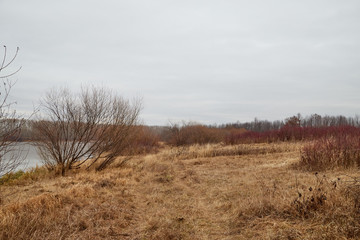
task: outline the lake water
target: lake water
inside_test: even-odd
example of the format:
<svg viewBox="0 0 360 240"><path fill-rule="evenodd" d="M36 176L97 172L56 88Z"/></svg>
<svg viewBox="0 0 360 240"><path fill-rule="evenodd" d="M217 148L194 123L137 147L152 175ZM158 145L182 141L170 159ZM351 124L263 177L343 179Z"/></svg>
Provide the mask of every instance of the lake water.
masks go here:
<svg viewBox="0 0 360 240"><path fill-rule="evenodd" d="M43 163L37 151L36 147L28 143L17 143L14 147L15 151L19 152L21 154L20 158L25 160L16 168L15 172L16 171L21 170L26 171L24 170L28 170L37 166L41 166L44 164ZM6 156L5 154L5 158L6 160Z"/></svg>
<svg viewBox="0 0 360 240"><path fill-rule="evenodd" d="M36 147L28 143L19 143L15 146L14 147L15 151L19 152L21 154L20 158L25 160L16 168L15 172L16 171L21 170L26 171L24 170L28 170L37 166L41 166L44 164L43 163L37 151ZM6 156L5 154L5 158L6 160Z"/></svg>
<svg viewBox="0 0 360 240"><path fill-rule="evenodd" d="M37 166L42 166L43 164L39 155L37 152L36 147L28 143L20 143L15 147L16 149L16 151L20 152L21 156L22 157L20 158L25 160L19 165L15 171L22 170L27 170Z"/></svg>

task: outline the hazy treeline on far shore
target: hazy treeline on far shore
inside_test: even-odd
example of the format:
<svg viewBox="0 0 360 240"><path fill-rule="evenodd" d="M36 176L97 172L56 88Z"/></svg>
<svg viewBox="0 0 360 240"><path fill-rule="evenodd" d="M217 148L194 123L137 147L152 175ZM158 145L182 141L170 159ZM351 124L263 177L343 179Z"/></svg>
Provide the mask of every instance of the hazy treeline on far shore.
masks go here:
<svg viewBox="0 0 360 240"><path fill-rule="evenodd" d="M268 121L270 120L260 120L256 118L250 122L239 122L222 124L206 125L195 122L184 122L166 125L168 126L153 126L139 125L135 127L141 128L142 139L151 138L152 142L157 141L166 142L171 144L177 141L181 141L177 135L181 132L185 134L185 130L188 132L186 138L193 143L204 143L219 142L230 136L232 134L236 133L253 132L260 133L292 127L303 128L320 128L345 126L360 127L360 116L349 117L341 116L343 115L334 116L314 114L304 117L298 114L283 120ZM22 127L20 136L15 139L8 139L11 140L23 142L24 141L36 141L39 136L33 134L33 127L37 121L35 120L22 120L24 123ZM202 136L202 139L189 139L191 134L192 138L196 135L213 135L206 137ZM9 121L15 122L20 120L11 119ZM178 146L182 144L174 144Z"/></svg>

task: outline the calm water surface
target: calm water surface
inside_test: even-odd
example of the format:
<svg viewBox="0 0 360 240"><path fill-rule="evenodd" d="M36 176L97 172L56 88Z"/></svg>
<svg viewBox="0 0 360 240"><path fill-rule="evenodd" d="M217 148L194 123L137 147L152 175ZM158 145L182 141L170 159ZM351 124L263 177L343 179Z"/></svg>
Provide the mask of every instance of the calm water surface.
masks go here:
<svg viewBox="0 0 360 240"><path fill-rule="evenodd" d="M28 143L19 143L15 146L14 147L15 151L19 152L21 154L21 158L25 160L22 163L15 171L21 170L26 171L24 170L28 170L37 166L41 166L44 164L43 163L37 151L37 148L34 146ZM6 155L5 158L6 160Z"/></svg>
<svg viewBox="0 0 360 240"><path fill-rule="evenodd" d="M38 166L42 166L43 164L39 155L37 152L36 147L28 143L20 143L15 147L16 149L16 151L20 152L22 160L23 158L24 160L22 163L16 170L28 170L34 167Z"/></svg>

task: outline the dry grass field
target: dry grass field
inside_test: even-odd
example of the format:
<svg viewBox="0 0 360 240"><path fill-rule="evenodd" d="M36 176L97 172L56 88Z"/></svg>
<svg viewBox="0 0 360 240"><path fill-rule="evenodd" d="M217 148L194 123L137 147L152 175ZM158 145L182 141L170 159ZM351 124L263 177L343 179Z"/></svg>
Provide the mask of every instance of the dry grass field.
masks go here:
<svg viewBox="0 0 360 240"><path fill-rule="evenodd" d="M358 169L353 168L345 170L341 169L315 173L304 170L295 164L299 162L302 143L293 143L254 144L229 146L211 145L172 148L165 147L155 154L134 157L121 166L116 164L102 172L80 170L76 172L70 172L64 177L56 176L37 170L12 181L8 181L0 185L0 239L168 239L360 239L360 192L357 186Z"/></svg>

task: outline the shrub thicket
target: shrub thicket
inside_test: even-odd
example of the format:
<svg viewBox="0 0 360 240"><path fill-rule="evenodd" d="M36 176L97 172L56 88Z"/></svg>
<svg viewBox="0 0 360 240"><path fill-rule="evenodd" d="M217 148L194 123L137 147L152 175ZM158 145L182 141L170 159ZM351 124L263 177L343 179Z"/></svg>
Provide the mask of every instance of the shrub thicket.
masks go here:
<svg viewBox="0 0 360 240"><path fill-rule="evenodd" d="M341 168L360 167L360 136L353 134L339 134L335 136L323 137L308 144L303 147L301 151L301 157L300 166L308 170L323 170L337 168L337 167Z"/></svg>
<svg viewBox="0 0 360 240"><path fill-rule="evenodd" d="M325 137L337 136L342 135L342 136L353 135L360 135L360 130L358 127L350 126L342 126L320 127L311 127L289 126L285 126L280 129L262 132L249 131L241 133L232 133L228 135L225 139L225 144L255 143L273 142L280 141L291 141L314 140L319 139Z"/></svg>
<svg viewBox="0 0 360 240"><path fill-rule="evenodd" d="M159 141L159 136L147 126L133 126L134 130L133 131L134 133L131 139L129 139L129 145L130 147L126 149L123 153L123 155L129 155L140 154L153 153L157 152L160 146Z"/></svg>
<svg viewBox="0 0 360 240"><path fill-rule="evenodd" d="M210 127L198 124L186 124L182 126L176 125L169 127L166 135L165 140L168 144L175 146L179 146L196 144L200 144L217 143L224 142L227 137L232 134L240 134L245 132L245 129L234 129L220 128Z"/></svg>

